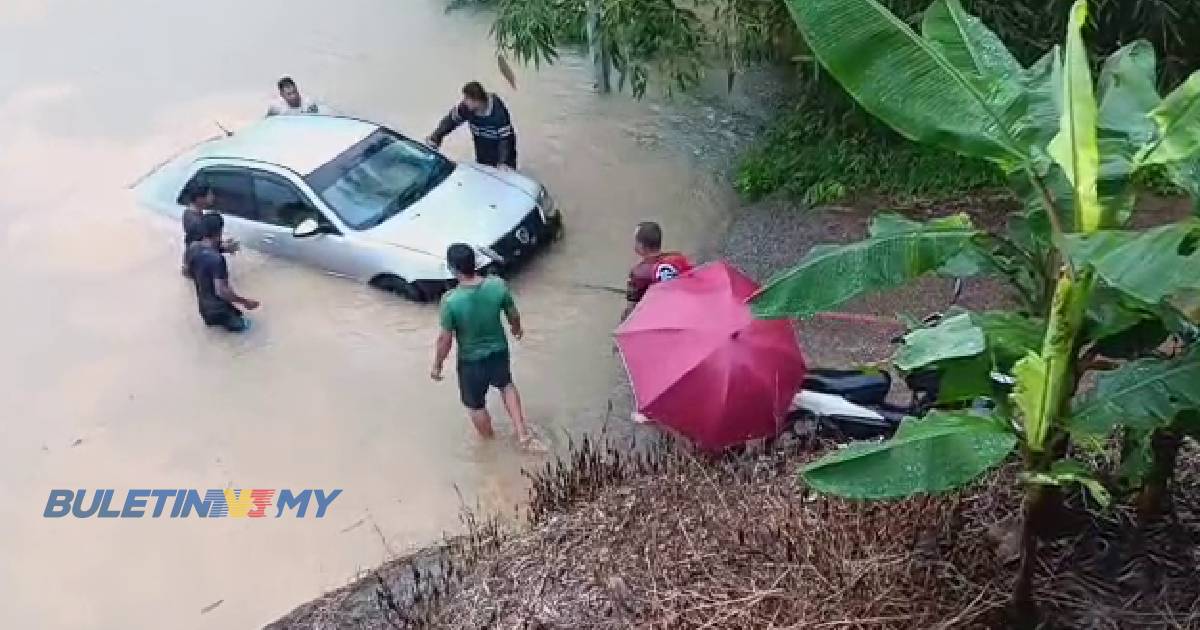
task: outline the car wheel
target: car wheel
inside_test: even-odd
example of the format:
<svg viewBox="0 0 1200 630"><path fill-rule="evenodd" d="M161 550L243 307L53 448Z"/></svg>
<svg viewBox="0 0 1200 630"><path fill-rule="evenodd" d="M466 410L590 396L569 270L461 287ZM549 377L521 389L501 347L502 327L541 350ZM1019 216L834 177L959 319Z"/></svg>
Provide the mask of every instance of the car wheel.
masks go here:
<svg viewBox="0 0 1200 630"><path fill-rule="evenodd" d="M372 280L371 285L379 289L402 296L410 300L417 302L421 302L425 301L425 297L423 293L417 285L408 282L399 276L391 275L381 275Z"/></svg>

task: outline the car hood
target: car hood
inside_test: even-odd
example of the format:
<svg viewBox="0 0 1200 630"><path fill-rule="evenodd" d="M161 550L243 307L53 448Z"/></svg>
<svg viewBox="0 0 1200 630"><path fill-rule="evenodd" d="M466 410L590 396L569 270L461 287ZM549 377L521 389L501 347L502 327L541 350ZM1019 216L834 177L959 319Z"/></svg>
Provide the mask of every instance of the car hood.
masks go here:
<svg viewBox="0 0 1200 630"><path fill-rule="evenodd" d="M383 242L421 251L441 257L451 243L461 242L478 247L488 247L517 226L528 213L535 208L539 184L519 174L470 164L459 164L448 178L419 201L395 217L365 232L367 237Z"/></svg>

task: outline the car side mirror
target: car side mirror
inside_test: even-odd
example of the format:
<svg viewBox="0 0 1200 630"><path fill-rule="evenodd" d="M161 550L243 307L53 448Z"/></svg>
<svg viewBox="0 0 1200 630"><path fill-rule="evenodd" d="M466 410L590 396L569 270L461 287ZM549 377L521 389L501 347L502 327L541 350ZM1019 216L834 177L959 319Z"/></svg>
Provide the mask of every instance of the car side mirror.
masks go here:
<svg viewBox="0 0 1200 630"><path fill-rule="evenodd" d="M321 228L318 222L314 219L310 218L305 218L293 229L293 236L297 238L305 238L315 236L321 232Z"/></svg>

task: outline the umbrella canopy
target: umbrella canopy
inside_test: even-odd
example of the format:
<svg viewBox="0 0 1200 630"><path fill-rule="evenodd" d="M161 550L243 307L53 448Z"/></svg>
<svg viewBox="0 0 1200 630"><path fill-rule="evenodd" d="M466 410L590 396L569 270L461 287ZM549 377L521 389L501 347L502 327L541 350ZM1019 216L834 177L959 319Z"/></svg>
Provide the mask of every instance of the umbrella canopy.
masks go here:
<svg viewBox="0 0 1200 630"><path fill-rule="evenodd" d="M660 424L670 427L706 450L718 451L726 447L778 434L792 399L801 386L806 367L791 324L785 320L755 320L746 301L759 287L756 283L725 262L720 261L701 266L679 278L653 285L626 321L616 329L616 340L630 377L638 410Z"/></svg>

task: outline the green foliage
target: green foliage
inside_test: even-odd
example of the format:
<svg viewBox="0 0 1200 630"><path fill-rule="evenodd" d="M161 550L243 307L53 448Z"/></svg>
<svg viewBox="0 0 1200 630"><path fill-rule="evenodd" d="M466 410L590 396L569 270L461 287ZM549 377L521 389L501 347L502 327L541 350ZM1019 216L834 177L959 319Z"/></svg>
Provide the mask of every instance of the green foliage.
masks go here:
<svg viewBox="0 0 1200 630"><path fill-rule="evenodd" d="M1108 490L1085 465L1075 461L1067 460L1060 460L1053 463L1048 471L1044 472L1028 473L1024 475L1025 481L1035 484L1060 487L1077 484L1083 487L1101 507L1106 507L1111 503L1112 497Z"/></svg>
<svg viewBox="0 0 1200 630"><path fill-rule="evenodd" d="M814 247L797 267L776 276L767 282L753 303L754 313L760 317L810 317L814 314L834 307L864 293L898 286L942 267L972 245L983 234L972 225L967 215L959 215L923 224L912 222L903 230L903 221L893 221L886 215L875 220L870 228L871 238L861 242L838 246L826 245Z"/></svg>
<svg viewBox="0 0 1200 630"><path fill-rule="evenodd" d="M794 27L782 2L761 0L602 0L602 5L622 5L612 16L621 20L650 19L679 8L698 11L705 22L699 48L692 50L669 46L641 46L641 52L659 56L674 55L681 57L666 63L678 66L693 66L716 53L736 70L746 62L777 58L784 47L794 39ZM1090 39L1095 57L1103 58L1128 42L1145 39L1162 54L1160 86L1174 86L1192 69L1200 65L1200 50L1190 38L1200 30L1200 4L1192 0L1109 0L1097 3L1091 19ZM523 59L553 60L564 46L574 46L583 39L584 0L448 0L448 7L480 6L497 9L498 17L495 34L503 49ZM1059 41L1066 25L1070 0L964 0L965 8L975 14L1005 42L1019 62L1032 63ZM882 4L909 23L918 25L927 0L884 0ZM650 32L663 33L671 40L676 25L663 22Z"/></svg>
<svg viewBox="0 0 1200 630"><path fill-rule="evenodd" d="M1072 235L1067 238L1066 245L1071 258L1078 266L1092 266L1107 285L1144 304L1155 305L1187 291L1200 289L1200 221L1195 219L1142 231L1106 231L1091 235Z"/></svg>
<svg viewBox="0 0 1200 630"><path fill-rule="evenodd" d="M945 399L992 398L997 418L987 425L1022 443L1027 481L1034 486L1080 484L1101 503L1109 502L1107 490L1076 462L1057 461L1054 454L1071 433L1092 440L1122 426L1134 434L1131 444L1149 442L1148 434L1200 408L1200 349L1173 360L1148 358L1170 333L1189 330L1185 318L1200 301L1200 219L1139 231L1124 231L1133 207L1134 178L1145 165L1158 164L1178 184L1200 186L1200 78L1189 81L1162 100L1156 91L1154 51L1142 41L1129 44L1105 61L1096 86L1082 36L1088 5L1080 0L1070 10L1066 42L1026 69L1005 51L994 34L962 10L957 0L936 0L923 16L921 35L875 0L789 0L788 4L815 56L864 108L907 137L992 162L1008 177L1027 209L1012 219L1006 237L980 233L960 218L922 224L887 214L876 219L867 240L849 245L818 245L799 265L774 277L752 301L757 316L807 316L863 293L888 288L927 273L996 274L1008 279L1026 297L1031 313L955 314L934 327L911 332L894 360L899 369L938 368ZM970 481L963 455L938 454L949 460L945 476L925 473L901 480L903 467L928 455L930 447L921 438L958 440L965 427L946 428L940 415L926 436L912 420L888 443L854 446L807 466L804 477L816 488L856 498L891 497L946 490L949 483ZM1081 378L1100 354L1136 360L1101 379L1096 389L1073 405ZM1011 396L1001 397L987 380L992 369L1010 373L1016 384Z"/></svg>
<svg viewBox="0 0 1200 630"><path fill-rule="evenodd" d="M844 2L832 1L807 2L793 0L788 3L806 43L814 55L862 107L907 138L1001 164L1007 171L1030 158L1029 149L1017 138L1035 119L1016 100L1026 98L1019 86L1015 63L974 64L971 60L995 55L993 42L969 39L980 34L979 29L958 28L954 18L962 13L957 1L935 4L926 17L925 28L946 39L951 32L959 39L952 43L924 38L874 0ZM947 48L956 54L947 57Z"/></svg>
<svg viewBox="0 0 1200 630"><path fill-rule="evenodd" d="M1061 101L1062 108L1059 131L1047 146L1048 153L1061 168L1073 186L1074 198L1074 227L1081 232L1093 232L1112 220L1101 209L1098 197L1097 184L1099 177L1100 159L1097 129L1098 108L1094 95L1089 61L1082 37L1082 29L1087 17L1087 2L1078 2L1072 7L1064 56L1064 76Z"/></svg>
<svg viewBox="0 0 1200 630"><path fill-rule="evenodd" d="M1200 198L1200 180L1197 180L1197 188L1193 191L1186 188L1176 183L1172 176L1171 170L1160 165L1151 165L1136 172L1133 178L1133 183L1136 189L1152 194L1165 197L1188 195L1194 198Z"/></svg>
<svg viewBox="0 0 1200 630"><path fill-rule="evenodd" d="M909 372L949 359L961 358L975 356L983 353L987 346L983 330L975 324L969 313L961 313L945 319L934 327L917 329L906 335L902 346L893 361L898 369Z"/></svg>
<svg viewBox="0 0 1200 630"><path fill-rule="evenodd" d="M1200 156L1191 159L1167 165L1167 171L1172 183L1185 192L1194 200L1194 214L1200 218Z"/></svg>
<svg viewBox="0 0 1200 630"><path fill-rule="evenodd" d="M492 33L500 50L511 52L518 61L538 67L543 64L550 64L557 60L561 46L579 44L584 38L585 4L576 0L477 0L497 5L497 15L492 28Z"/></svg>
<svg viewBox="0 0 1200 630"><path fill-rule="evenodd" d="M997 386L992 377L994 372L1009 373L1015 362L1040 347L1044 328L1039 321L1003 311L991 311L983 313L960 312L946 318L933 327L919 328L908 333L892 361L898 370L909 372L925 369L935 369L939 376L938 403L970 402L983 398L996 398Z"/></svg>
<svg viewBox="0 0 1200 630"><path fill-rule="evenodd" d="M794 31L781 4L772 0L694 0L686 2L671 0L594 0L598 14L597 33L605 54L616 71L619 90L628 87L637 98L644 95L652 78L661 82L666 91L692 88L702 77L706 66L714 54L720 55L734 72L745 63L778 58ZM537 66L555 61L562 49L585 41L588 0L477 0L478 4L495 6L497 14L492 33L499 48L522 62ZM471 0L453 0L461 5Z"/></svg>
<svg viewBox="0 0 1200 630"><path fill-rule="evenodd" d="M1097 132L1103 158L1100 167L1098 190L1108 223L1122 225L1128 220L1132 210L1136 182L1129 177L1136 170L1133 161L1137 151L1154 136L1154 124L1148 115L1161 101L1154 83L1156 59L1153 48L1146 41L1136 41L1124 47L1104 61L1098 84L1099 116ZM1146 183L1157 184L1152 178Z"/></svg>
<svg viewBox="0 0 1200 630"><path fill-rule="evenodd" d="M1126 429L1146 434L1171 423L1180 413L1200 409L1200 348L1195 348L1181 356L1171 359L1146 358L1128 363L1118 369L1100 376L1095 388L1080 398L1069 421L1070 430L1081 435L1106 436L1114 426L1123 425Z"/></svg>
<svg viewBox="0 0 1200 630"><path fill-rule="evenodd" d="M1010 455L1016 442L1016 437L993 419L966 413L933 412L921 420L909 418L904 421L893 439L886 442L853 444L805 467L802 473L806 482L819 491L855 499L878 499L901 498L921 493L930 494L942 493L962 486L999 464Z"/></svg>
<svg viewBox="0 0 1200 630"><path fill-rule="evenodd" d="M1200 50L1194 44L1193 36L1200 31L1200 5L1192 0L1107 0L1092 3L1088 30L1089 42L1096 57L1103 58L1129 42L1144 38L1162 55L1159 86L1175 85L1190 71L1200 65ZM1031 63L1060 41L1067 27L1072 0L964 0L965 7L989 25L1023 63ZM894 0L888 3L902 16L925 8L925 0Z"/></svg>
<svg viewBox="0 0 1200 630"><path fill-rule="evenodd" d="M1141 164L1167 164L1192 159L1200 148L1200 70L1166 97L1150 114L1157 126L1159 133L1155 140L1147 144L1135 160Z"/></svg>
<svg viewBox="0 0 1200 630"><path fill-rule="evenodd" d="M1107 286L1103 281L1097 283L1087 310L1087 323L1084 333L1085 339L1094 344L1093 351L1106 358L1133 359L1147 354L1147 349L1157 349L1173 334L1182 338L1195 337L1195 326L1192 322L1200 321L1196 300L1200 293L1194 290L1183 289L1166 301L1158 304L1147 304L1125 293Z"/></svg>
<svg viewBox="0 0 1200 630"><path fill-rule="evenodd" d="M985 357L984 367L988 372L995 368L1007 373L1017 360L1040 348L1044 332L1044 324L1039 320L1006 311L990 311L981 313L962 312L943 319L935 326L913 330L904 336L902 345L893 359L894 366L906 372L937 365L949 360L981 355Z"/></svg>
<svg viewBox="0 0 1200 630"><path fill-rule="evenodd" d="M754 146L738 159L733 185L744 198L753 201L778 191L810 207L862 195L879 195L903 202L913 199L944 198L967 191L1002 186L1004 179L985 162L909 141L890 131L863 122L851 113L839 113L831 107L831 99L814 93L821 88L810 87L794 106L756 139Z"/></svg>

